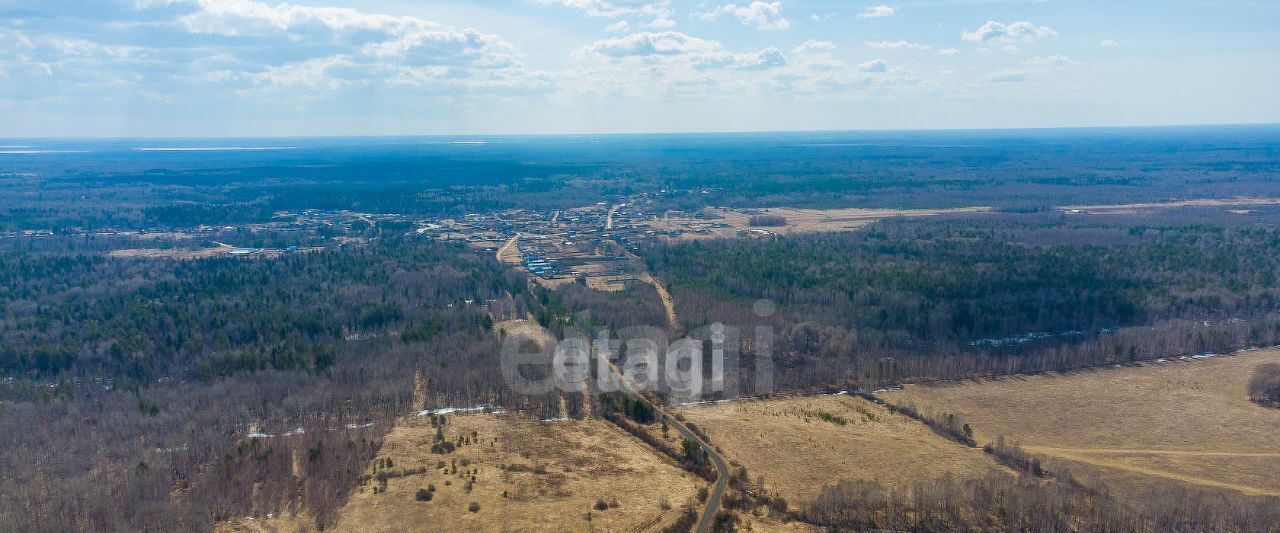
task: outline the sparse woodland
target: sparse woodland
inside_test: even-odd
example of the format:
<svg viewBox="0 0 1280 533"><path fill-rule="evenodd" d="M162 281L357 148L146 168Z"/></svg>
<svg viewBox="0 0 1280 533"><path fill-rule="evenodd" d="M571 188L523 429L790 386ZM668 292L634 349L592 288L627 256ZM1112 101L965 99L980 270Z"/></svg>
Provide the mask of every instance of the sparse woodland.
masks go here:
<svg viewBox="0 0 1280 533"><path fill-rule="evenodd" d="M303 513L322 526L330 523L396 417L423 407L489 404L530 411L534 416L559 410L554 398L513 397L503 385L498 363L499 342L489 330L492 317L524 316L532 307L524 280L487 257L430 241L390 238L367 246L273 259L220 258L185 262L132 260L35 252L0 253L0 366L6 374L0 385L0 530L206 530L216 521L235 517Z"/></svg>
<svg viewBox="0 0 1280 533"><path fill-rule="evenodd" d="M907 489L894 491L875 482L843 481L824 488L818 499L804 511L804 520L836 530L951 531L1118 531L1159 533L1180 532L1263 532L1280 530L1280 501L1276 498L1258 498L1185 489L1178 490L1152 488L1140 494L1113 495L1103 483L1073 479L1068 471L1052 473L1053 482L1026 473L1017 477L997 473L965 482L948 478L916 483Z"/></svg>

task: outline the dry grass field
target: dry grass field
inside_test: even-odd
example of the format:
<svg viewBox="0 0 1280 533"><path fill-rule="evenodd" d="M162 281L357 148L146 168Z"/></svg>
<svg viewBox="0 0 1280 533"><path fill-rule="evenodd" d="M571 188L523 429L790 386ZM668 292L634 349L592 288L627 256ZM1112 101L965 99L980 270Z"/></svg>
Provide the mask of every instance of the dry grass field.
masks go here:
<svg viewBox="0 0 1280 533"><path fill-rule="evenodd" d="M685 407L679 412L705 431L713 444L723 449L726 458L741 463L754 481L757 475L764 475L766 490L783 495L794 510L816 499L822 487L846 479L877 480L890 487L904 487L919 479L935 479L950 474L958 479L969 479L1003 468L979 449L968 448L938 436L922 424L865 400L845 395L733 402Z"/></svg>
<svg viewBox="0 0 1280 533"><path fill-rule="evenodd" d="M897 217L927 217L951 214L978 214L990 212L989 207L971 207L971 208L916 210L855 208L835 209L771 208L745 210L717 209L709 210L724 218L719 221L725 223L736 229L751 229L750 218L754 215L780 216L786 218L786 225L782 227L766 227L761 229L776 233L789 234L819 232L846 231L863 227L879 220Z"/></svg>
<svg viewBox="0 0 1280 533"><path fill-rule="evenodd" d="M209 248L181 248L159 249L141 248L112 250L105 255L110 257L159 259L173 259L186 260L206 258L227 254L232 247L211 247Z"/></svg>
<svg viewBox="0 0 1280 533"><path fill-rule="evenodd" d="M1067 462L1073 468L1097 473L1119 488L1157 483L1232 490L1251 495L1280 495L1280 410L1264 408L1247 400L1246 386L1254 367L1267 362L1280 362L1280 350L1272 349L1206 359L1177 359L1143 366L985 380L933 386L908 386L905 390L882 395L888 402L914 402L922 411L955 412L972 424L980 444L1002 436L1041 456Z"/></svg>
<svg viewBox="0 0 1280 533"><path fill-rule="evenodd" d="M1187 207L1258 207L1280 205L1280 198L1259 198L1241 197L1232 199L1200 199L1170 202L1105 205L1077 205L1063 206L1058 209L1072 213L1083 213L1099 215L1141 214L1148 214L1157 210ZM1248 214L1251 210L1243 209L1230 210L1226 211L1235 214Z"/></svg>
<svg viewBox="0 0 1280 533"><path fill-rule="evenodd" d="M387 437L378 461L390 458L393 471L426 467L426 472L388 479L384 490L376 477L354 491L340 518L337 530L357 532L448 531L657 531L673 522L705 483L615 426L599 420L540 422L513 415L487 414L448 417L445 437L455 443L459 437L471 440L449 455L430 452L436 432L428 417L407 417ZM435 486L431 501L417 501L417 491ZM595 510L596 502L604 502L605 510ZM478 511L471 512L471 502L478 504Z"/></svg>

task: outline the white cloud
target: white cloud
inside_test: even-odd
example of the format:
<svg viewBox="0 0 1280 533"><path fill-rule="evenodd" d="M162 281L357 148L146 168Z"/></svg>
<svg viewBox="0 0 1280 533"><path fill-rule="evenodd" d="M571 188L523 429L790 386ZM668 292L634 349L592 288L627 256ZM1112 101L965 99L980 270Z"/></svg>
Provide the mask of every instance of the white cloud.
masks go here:
<svg viewBox="0 0 1280 533"><path fill-rule="evenodd" d="M310 59L304 61L269 67L266 71L255 73L248 73L244 77L260 87L281 88L300 88L336 90L351 85L367 83L366 79L337 75L334 71L345 69L349 71L360 66L344 55Z"/></svg>
<svg viewBox="0 0 1280 533"><path fill-rule="evenodd" d="M866 73L884 73L888 71L888 64L884 60L876 59L858 65L857 67L858 71Z"/></svg>
<svg viewBox="0 0 1280 533"><path fill-rule="evenodd" d="M1077 63L1069 57L1062 55L1052 55L1045 57L1037 57L1024 61L1024 64L1029 66L1050 67L1056 67L1061 68Z"/></svg>
<svg viewBox="0 0 1280 533"><path fill-rule="evenodd" d="M988 74L976 82L981 85L1001 85L1021 83L1036 77L1047 76L1060 69L1076 64L1077 62L1069 57L1062 55L1051 55L1042 57L1037 57L1023 61L1024 68L1007 68Z"/></svg>
<svg viewBox="0 0 1280 533"><path fill-rule="evenodd" d="M1011 84L1023 82L1031 78L1032 72L1028 70L1012 69L1004 69L984 76L977 81L983 84Z"/></svg>
<svg viewBox="0 0 1280 533"><path fill-rule="evenodd" d="M1121 46L1121 42L1117 40L1111 39L1107 39L1100 42L1098 46L1105 47L1117 47Z"/></svg>
<svg viewBox="0 0 1280 533"><path fill-rule="evenodd" d="M837 48L835 44L829 41L809 40L792 50L793 54L804 68L817 71L827 71L845 67L845 63L834 58L832 54Z"/></svg>
<svg viewBox="0 0 1280 533"><path fill-rule="evenodd" d="M949 56L954 56L959 54L959 50L955 48L946 48L938 50L938 55Z"/></svg>
<svg viewBox="0 0 1280 533"><path fill-rule="evenodd" d="M816 40L810 39L799 46L794 50L798 53L830 52L835 50L838 47L833 43L829 41Z"/></svg>
<svg viewBox="0 0 1280 533"><path fill-rule="evenodd" d="M782 3L778 1L768 3L757 0L748 5L724 4L712 11L698 15L701 19L711 21L725 15L739 19L742 24L755 27L764 30L787 30L791 24L782 14Z"/></svg>
<svg viewBox="0 0 1280 533"><path fill-rule="evenodd" d="M652 21L645 26L652 29L664 30L673 28L677 26L677 24L674 20L667 18L660 18Z"/></svg>
<svg viewBox="0 0 1280 533"><path fill-rule="evenodd" d="M717 51L721 46L717 43L690 36L680 32L670 31L666 32L639 32L616 38L599 40L584 46L581 52L618 58L632 56L673 56Z"/></svg>
<svg viewBox="0 0 1280 533"><path fill-rule="evenodd" d="M900 49L923 50L930 50L931 46L923 44L905 41L906 40L900 40L896 41L865 41L864 45L869 48L876 49Z"/></svg>
<svg viewBox="0 0 1280 533"><path fill-rule="evenodd" d="M1030 43L1045 38L1056 36L1057 32L1046 26L1037 26L1030 22L1024 21L1015 22L1007 25L996 21L988 21L975 31L962 33L962 40L971 42L1009 44L1016 42Z"/></svg>
<svg viewBox="0 0 1280 533"><path fill-rule="evenodd" d="M177 25L194 36L216 35L231 42L242 39L254 47L221 46L230 52L219 78L230 81L243 80L258 88L302 88L333 91L355 86L384 85L430 85L462 91L484 92L490 88L508 91L525 79L529 89L546 85L520 64L516 47L499 36L468 28L459 29L417 17L371 13L349 8L316 7L286 3L270 4L254 0L196 0L192 11L177 18Z"/></svg>
<svg viewBox="0 0 1280 533"><path fill-rule="evenodd" d="M879 18L893 16L896 12L896 8L886 5L869 6L857 16L860 18Z"/></svg>
<svg viewBox="0 0 1280 533"><path fill-rule="evenodd" d="M585 57L603 57L618 60L633 58L673 62L700 69L727 68L742 70L762 70L786 65L786 58L777 48L767 48L757 52L741 53L726 51L720 43L691 36L680 32L666 31L662 32L640 32L616 38L599 40L585 46L578 52Z"/></svg>
<svg viewBox="0 0 1280 533"><path fill-rule="evenodd" d="M400 33L411 30L438 28L440 24L412 17L402 17L367 13L348 8L314 7L281 3L274 6L252 0L198 0L199 10L179 18L180 22L189 32L230 36L259 35L281 32L294 32L300 35L307 34L365 30L384 33Z"/></svg>
<svg viewBox="0 0 1280 533"><path fill-rule="evenodd" d="M628 33L630 30L630 25L626 20L621 20L608 25L604 28L606 32L617 33Z"/></svg>
<svg viewBox="0 0 1280 533"><path fill-rule="evenodd" d="M538 0L543 4L557 4L582 11L590 16L614 18L637 15L658 18L670 18L675 14L670 5L670 0Z"/></svg>

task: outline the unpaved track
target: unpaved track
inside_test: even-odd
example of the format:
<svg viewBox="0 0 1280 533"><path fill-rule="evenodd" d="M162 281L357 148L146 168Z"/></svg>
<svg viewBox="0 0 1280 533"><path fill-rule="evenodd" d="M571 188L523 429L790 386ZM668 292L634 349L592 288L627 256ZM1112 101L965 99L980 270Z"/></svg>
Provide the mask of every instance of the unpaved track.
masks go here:
<svg viewBox="0 0 1280 533"><path fill-rule="evenodd" d="M645 272L639 276L641 280L653 286L658 294L664 306L668 323L668 327L674 332L678 332L679 325L672 297L662 283L649 273Z"/></svg>
<svg viewBox="0 0 1280 533"><path fill-rule="evenodd" d="M638 256L628 250L624 250L624 254L633 264L637 272L637 279L654 287L664 305L668 326L673 333L678 335L680 331L678 319L675 309L673 297L659 280L646 270L644 261Z"/></svg>
<svg viewBox="0 0 1280 533"><path fill-rule="evenodd" d="M685 438L695 442L703 449L711 460L717 471L717 478L707 500L696 529L696 533L711 533L721 500L726 489L730 473L729 467L722 456L710 445L679 420L662 405L646 396L621 372L613 361L608 361L609 368L616 375L624 390L630 395L647 403L663 416L666 422Z"/></svg>
<svg viewBox="0 0 1280 533"><path fill-rule="evenodd" d="M1239 197L1231 199L1199 199L1179 201L1143 203L1098 205L1071 205L1058 207L1065 210L1096 211L1130 210L1137 209L1161 209L1187 207L1223 207L1246 206L1261 206L1280 205L1280 198L1254 197Z"/></svg>
<svg viewBox="0 0 1280 533"><path fill-rule="evenodd" d="M517 257L510 260L504 259L504 255L508 255L509 250L516 245L517 242L520 237L520 233L518 233L512 237L497 250L495 257L499 262L503 263L514 264L519 263L519 258Z"/></svg>
<svg viewBox="0 0 1280 533"><path fill-rule="evenodd" d="M1202 486L1235 490L1247 495L1280 496L1280 491L1195 477L1157 469L1138 466L1115 460L1097 457L1086 454L1066 452L1046 452L1040 450L1046 455L1061 459L1083 463L1099 467L1115 469L1178 481Z"/></svg>
<svg viewBox="0 0 1280 533"><path fill-rule="evenodd" d="M1280 452L1240 452L1218 451L1181 450L1141 449L1107 448L1063 448L1036 446L1022 446L1024 450L1052 455L1061 454L1131 454L1154 455L1194 456L1217 457L1247 457L1280 458Z"/></svg>
<svg viewBox="0 0 1280 533"><path fill-rule="evenodd" d="M608 212L606 219L605 229L609 230L613 229L613 220L614 216L618 210L621 206L621 204L617 204L612 207Z"/></svg>

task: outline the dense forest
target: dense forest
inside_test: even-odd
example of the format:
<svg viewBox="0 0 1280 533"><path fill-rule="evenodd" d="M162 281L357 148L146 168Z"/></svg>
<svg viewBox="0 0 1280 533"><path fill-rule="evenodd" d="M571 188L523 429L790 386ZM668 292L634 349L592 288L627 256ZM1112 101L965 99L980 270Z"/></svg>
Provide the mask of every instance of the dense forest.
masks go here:
<svg viewBox="0 0 1280 533"><path fill-rule="evenodd" d="M723 240L652 246L643 252L651 268L671 284L681 319L687 327L717 321L737 325L765 323L778 329L776 351L790 386L822 385L816 376L847 375L863 383L957 377L986 373L1047 370L1276 344L1280 339L1280 258L1272 252L1280 245L1280 232L1272 225L1173 223L1155 226L1122 220L1078 222L1059 214L1032 214L983 219L887 220L865 231L801 236L767 240ZM752 304L760 298L775 302L780 312L766 320L753 315Z"/></svg>

